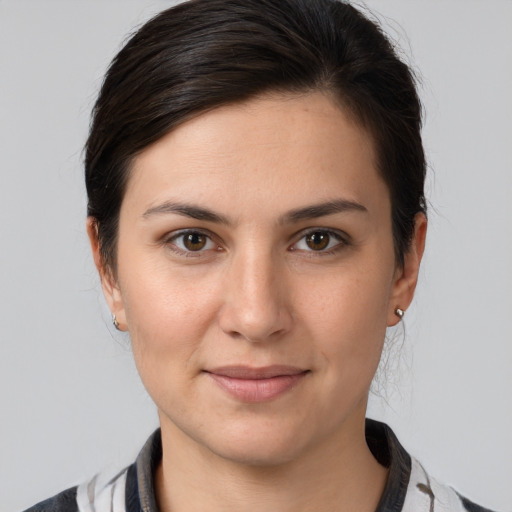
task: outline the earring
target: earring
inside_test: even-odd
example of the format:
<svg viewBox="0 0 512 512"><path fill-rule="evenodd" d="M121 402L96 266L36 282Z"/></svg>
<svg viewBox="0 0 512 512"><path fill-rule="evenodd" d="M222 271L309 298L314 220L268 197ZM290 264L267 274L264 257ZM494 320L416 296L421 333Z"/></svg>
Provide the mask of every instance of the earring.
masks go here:
<svg viewBox="0 0 512 512"><path fill-rule="evenodd" d="M398 316L400 320L402 319L405 313L406 312L402 309L397 307L394 312L396 316Z"/></svg>
<svg viewBox="0 0 512 512"><path fill-rule="evenodd" d="M114 326L117 330L121 330L120 327L120 325L117 319L115 314L112 314L112 322Z"/></svg>

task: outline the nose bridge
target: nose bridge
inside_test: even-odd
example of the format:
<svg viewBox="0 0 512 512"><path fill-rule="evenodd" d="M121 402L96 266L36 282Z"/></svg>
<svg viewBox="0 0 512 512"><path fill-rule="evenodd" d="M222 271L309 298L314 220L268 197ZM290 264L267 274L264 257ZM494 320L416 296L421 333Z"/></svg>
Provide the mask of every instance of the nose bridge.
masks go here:
<svg viewBox="0 0 512 512"><path fill-rule="evenodd" d="M278 258L275 258L271 249L258 246L258 244L250 244L236 253L232 259L226 285L228 289L223 315L222 326L223 330L233 335L237 335L251 341L263 341L276 334L289 329L291 317L287 306L285 277L283 271L280 267Z"/></svg>

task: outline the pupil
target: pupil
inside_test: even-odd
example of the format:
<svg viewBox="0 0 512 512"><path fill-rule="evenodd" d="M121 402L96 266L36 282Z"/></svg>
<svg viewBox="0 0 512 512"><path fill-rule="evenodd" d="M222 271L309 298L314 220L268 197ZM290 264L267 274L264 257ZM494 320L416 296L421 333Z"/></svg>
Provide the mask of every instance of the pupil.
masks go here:
<svg viewBox="0 0 512 512"><path fill-rule="evenodd" d="M205 238L202 234L198 233L190 233L185 236L184 244L188 249L194 251L200 250L204 247L206 242Z"/></svg>
<svg viewBox="0 0 512 512"><path fill-rule="evenodd" d="M307 238L307 245L312 249L317 250L321 250L327 247L329 240L329 235L325 233L320 232L316 232L311 234Z"/></svg>

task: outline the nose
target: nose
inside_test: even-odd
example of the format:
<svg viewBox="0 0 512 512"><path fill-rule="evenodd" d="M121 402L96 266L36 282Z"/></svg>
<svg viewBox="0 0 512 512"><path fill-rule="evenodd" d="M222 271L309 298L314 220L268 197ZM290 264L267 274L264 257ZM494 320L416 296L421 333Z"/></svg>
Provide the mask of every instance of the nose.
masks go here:
<svg viewBox="0 0 512 512"><path fill-rule="evenodd" d="M252 254L242 254L232 260L226 279L224 291L224 302L219 313L219 321L221 329L231 336L245 339L252 342L260 342L277 339L291 329L292 325L291 294L287 284L286 270L282 268L274 261L270 255L262 255L260 251Z"/></svg>

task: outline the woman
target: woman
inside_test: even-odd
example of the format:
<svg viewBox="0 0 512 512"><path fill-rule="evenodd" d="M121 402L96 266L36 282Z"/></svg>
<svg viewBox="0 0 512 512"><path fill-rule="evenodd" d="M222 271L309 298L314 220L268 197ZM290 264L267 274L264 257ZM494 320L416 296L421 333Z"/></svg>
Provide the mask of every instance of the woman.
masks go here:
<svg viewBox="0 0 512 512"><path fill-rule="evenodd" d="M134 464L115 476L99 477L62 493L30 510L110 510L114 511L253 510L262 506L272 510L486 511L432 478L402 447L387 425L365 420L369 388L380 358L387 327L399 324L412 301L424 247L427 223L424 198L425 162L420 132L421 110L410 69L400 61L379 29L348 4L326 0L195 0L165 11L141 28L113 60L95 107L85 161L88 198L88 236L115 327L129 333L140 377L158 408L161 428L148 441Z"/></svg>

